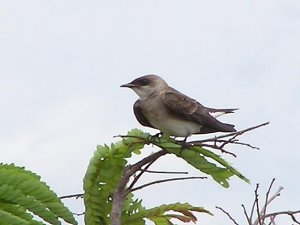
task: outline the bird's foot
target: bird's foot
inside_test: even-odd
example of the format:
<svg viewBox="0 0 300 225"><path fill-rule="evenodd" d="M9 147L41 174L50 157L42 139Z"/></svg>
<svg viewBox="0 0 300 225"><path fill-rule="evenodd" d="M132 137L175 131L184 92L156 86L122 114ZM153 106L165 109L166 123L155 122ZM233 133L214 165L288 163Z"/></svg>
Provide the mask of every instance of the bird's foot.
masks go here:
<svg viewBox="0 0 300 225"><path fill-rule="evenodd" d="M180 157L181 155L183 150L187 149L192 146L190 145L192 144L187 143L187 137L185 137L182 141L178 141L178 144L182 145L181 146L179 153Z"/></svg>
<svg viewBox="0 0 300 225"><path fill-rule="evenodd" d="M150 140L151 142L156 140L157 138L159 140L163 135L163 133L161 132L158 133L150 137Z"/></svg>

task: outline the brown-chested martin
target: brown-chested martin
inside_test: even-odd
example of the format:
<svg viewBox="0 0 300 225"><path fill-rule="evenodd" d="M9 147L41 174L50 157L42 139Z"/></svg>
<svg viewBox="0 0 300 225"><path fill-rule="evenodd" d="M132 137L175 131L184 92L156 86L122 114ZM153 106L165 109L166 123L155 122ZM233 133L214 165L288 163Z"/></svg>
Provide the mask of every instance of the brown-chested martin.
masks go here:
<svg viewBox="0 0 300 225"><path fill-rule="evenodd" d="M220 115L233 112L238 109L221 109L209 108L204 106L195 100L183 94L169 86L163 79L155 75L147 75L138 78L129 83L120 86L130 88L136 92L139 98L134 105L134 113L139 123L145 126L157 129L164 133L178 137L187 137L193 134L201 134L217 132L235 132L234 125L223 123L216 119Z"/></svg>

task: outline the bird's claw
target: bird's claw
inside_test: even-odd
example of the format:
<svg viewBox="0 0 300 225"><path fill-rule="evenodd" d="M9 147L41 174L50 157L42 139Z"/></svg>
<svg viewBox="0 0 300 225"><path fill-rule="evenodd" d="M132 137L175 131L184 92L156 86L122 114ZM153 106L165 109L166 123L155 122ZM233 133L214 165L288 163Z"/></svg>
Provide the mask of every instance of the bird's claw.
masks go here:
<svg viewBox="0 0 300 225"><path fill-rule="evenodd" d="M163 134L164 133L160 132L150 137L150 141L152 142L156 140L157 138L158 140L159 141Z"/></svg>
<svg viewBox="0 0 300 225"><path fill-rule="evenodd" d="M181 154L184 149L189 149L187 148L191 147L191 144L187 143L186 140L187 142L187 137L185 137L182 141L178 141L178 144L182 145L181 146L179 153L180 157L181 155Z"/></svg>

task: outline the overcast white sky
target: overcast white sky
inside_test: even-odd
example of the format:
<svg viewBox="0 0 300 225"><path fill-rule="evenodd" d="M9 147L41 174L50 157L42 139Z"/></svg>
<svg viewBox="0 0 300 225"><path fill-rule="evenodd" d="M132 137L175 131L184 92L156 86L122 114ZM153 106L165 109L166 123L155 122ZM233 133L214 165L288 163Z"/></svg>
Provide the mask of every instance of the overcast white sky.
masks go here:
<svg viewBox="0 0 300 225"><path fill-rule="evenodd" d="M256 182L266 190L272 178L276 177L275 187L284 186L283 194L274 204L272 209L300 209L299 182L300 158L298 145L300 118L300 0L230 0L200 1L159 0L146 1L130 0L124 1L30 0L0 1L0 100L1 104L0 131L1 163L15 163L37 173L60 195L82 192L82 180L89 160L97 145L117 141L113 136L137 127L153 133L157 131L141 127L133 116L132 105L137 97L132 91L119 88L121 84L126 83L139 76L152 73L162 76L170 85L210 107L237 107L241 109L235 114L220 119L235 124L239 130L267 121L272 122L269 126L245 135L241 140L260 147L260 151L237 147L230 148L238 157L223 156L251 180L251 186L236 178L231 179L231 187L226 190L211 180L170 183L151 187L135 194L144 199L144 205L151 207L167 202L190 202L195 205L203 206L215 213L214 217L199 215L200 224L232 224L224 215L215 209L215 205L221 206L232 214L241 224L245 224L241 204L250 207ZM191 175L200 175L175 157L167 156L156 164L156 169L191 171ZM81 202L73 200L66 203L76 212L82 212ZM154 179L148 176L145 180Z"/></svg>

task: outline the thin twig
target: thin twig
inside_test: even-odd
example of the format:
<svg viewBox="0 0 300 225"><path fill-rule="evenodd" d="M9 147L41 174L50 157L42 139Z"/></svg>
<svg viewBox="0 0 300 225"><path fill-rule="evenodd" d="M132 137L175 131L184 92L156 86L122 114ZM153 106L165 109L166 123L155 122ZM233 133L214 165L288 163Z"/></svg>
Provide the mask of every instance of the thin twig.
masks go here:
<svg viewBox="0 0 300 225"><path fill-rule="evenodd" d="M166 179L158 180L151 182L145 184L131 189L131 192L136 191L151 185L167 182L174 181L182 180L195 179L207 179L207 177L183 177L179 178L174 178Z"/></svg>
<svg viewBox="0 0 300 225"><path fill-rule="evenodd" d="M256 202L254 199L251 210L250 217L251 225L252 223L252 221L254 214L256 203Z"/></svg>
<svg viewBox="0 0 300 225"><path fill-rule="evenodd" d="M235 138L247 132L265 125L269 124L269 122L258 125L236 132L224 135L218 136L211 138L201 140L193 141L185 143L185 145L195 146L206 147L219 150L223 153L224 153L230 154L235 157L237 156L233 153L225 150L224 147L228 144L233 144L246 146L253 149L260 149L247 143L240 142ZM209 142L213 142L213 146L212 144L208 144ZM226 140L223 139L226 138L230 138ZM217 144L219 143L220 145Z"/></svg>
<svg viewBox="0 0 300 225"><path fill-rule="evenodd" d="M246 146L250 148L259 150L259 147L253 146L251 144L240 142L236 139L237 140L234 140L230 143L233 144L234 144ZM216 142L226 142L226 140L216 140Z"/></svg>
<svg viewBox="0 0 300 225"><path fill-rule="evenodd" d="M247 143L239 142L238 139L234 139L229 143L233 144L242 145L246 146L250 148L259 150L259 148L255 146L251 146L253 145ZM217 146L216 143L223 143L228 141L229 140L218 139L214 140L211 140L206 142L213 142L214 144L215 145L211 145L215 147ZM199 141L192 141L188 143L194 144L198 144L200 147L203 142L201 140Z"/></svg>
<svg viewBox="0 0 300 225"><path fill-rule="evenodd" d="M223 153L229 154L233 156L233 157L237 157L236 154L233 153L228 151L221 148L216 145L202 144L203 143L199 144L195 143L197 144L190 145L192 146L207 147L209 147L213 149L219 150ZM189 143L191 142L187 143L187 144L191 144Z"/></svg>
<svg viewBox="0 0 300 225"><path fill-rule="evenodd" d="M151 173L162 174L179 174L177 175L182 174L188 174L188 172L183 172L169 171L157 171L149 170L141 169L141 171L143 171L147 173Z"/></svg>
<svg viewBox="0 0 300 225"><path fill-rule="evenodd" d="M85 214L85 212L81 212L83 213L71 213L76 216L81 216Z"/></svg>
<svg viewBox="0 0 300 225"><path fill-rule="evenodd" d="M259 184L256 185L255 194L255 200L256 206L257 216L258 216L257 218L259 225L262 225L262 223L259 207L258 192Z"/></svg>
<svg viewBox="0 0 300 225"><path fill-rule="evenodd" d="M139 171L141 172L137 175L129 186L128 189L130 191L139 179L150 166L159 158L155 158L154 160L148 163L145 167L145 169Z"/></svg>
<svg viewBox="0 0 300 225"><path fill-rule="evenodd" d="M265 203L262 209L262 217L263 215L262 223L264 223L266 213L267 207L269 203L269 195L272 188L273 184L275 180L275 178L273 178L271 182L267 192L266 194Z"/></svg>
<svg viewBox="0 0 300 225"><path fill-rule="evenodd" d="M266 218L270 217L274 217L275 218L276 216L283 215L287 215L291 216L292 219L295 223L300 224L300 220L299 222L295 217L295 214L300 214L300 210L296 211L281 211L273 213L272 213L265 215Z"/></svg>
<svg viewBox="0 0 300 225"><path fill-rule="evenodd" d="M200 140L202 142L213 141L217 139L219 139L235 136L240 136L242 134L252 130L256 129L260 127L265 126L269 124L269 122L265 122L265 123L260 124L256 126L251 127L240 131L227 134L214 137L215 138L211 138Z"/></svg>
<svg viewBox="0 0 300 225"><path fill-rule="evenodd" d="M275 220L275 216L270 216L270 221L269 225L274 224L272 225L276 225Z"/></svg>
<svg viewBox="0 0 300 225"><path fill-rule="evenodd" d="M260 212L261 217L260 215L260 217L263 222L265 217L266 219L265 215L264 210L265 212L267 207L276 197L280 196L280 193L283 189L283 187L279 187L277 191L278 192L273 193L275 194L269 198L268 199L267 201ZM259 224L258 217L255 222L252 224L255 225ZM270 189L271 185L270 184L269 190L272 190Z"/></svg>
<svg viewBox="0 0 300 225"><path fill-rule="evenodd" d="M61 199L72 198L77 198L75 199L82 198L84 194L82 193L78 194L74 194L62 196L58 197Z"/></svg>
<svg viewBox="0 0 300 225"><path fill-rule="evenodd" d="M252 225L251 219L250 218L247 213L245 206L243 204L241 205L243 209L243 211L248 222L248 225Z"/></svg>
<svg viewBox="0 0 300 225"><path fill-rule="evenodd" d="M226 211L222 208L217 206L215 207L220 210L227 215L232 222L236 225L240 225L235 221L237 220L233 219L233 217Z"/></svg>

